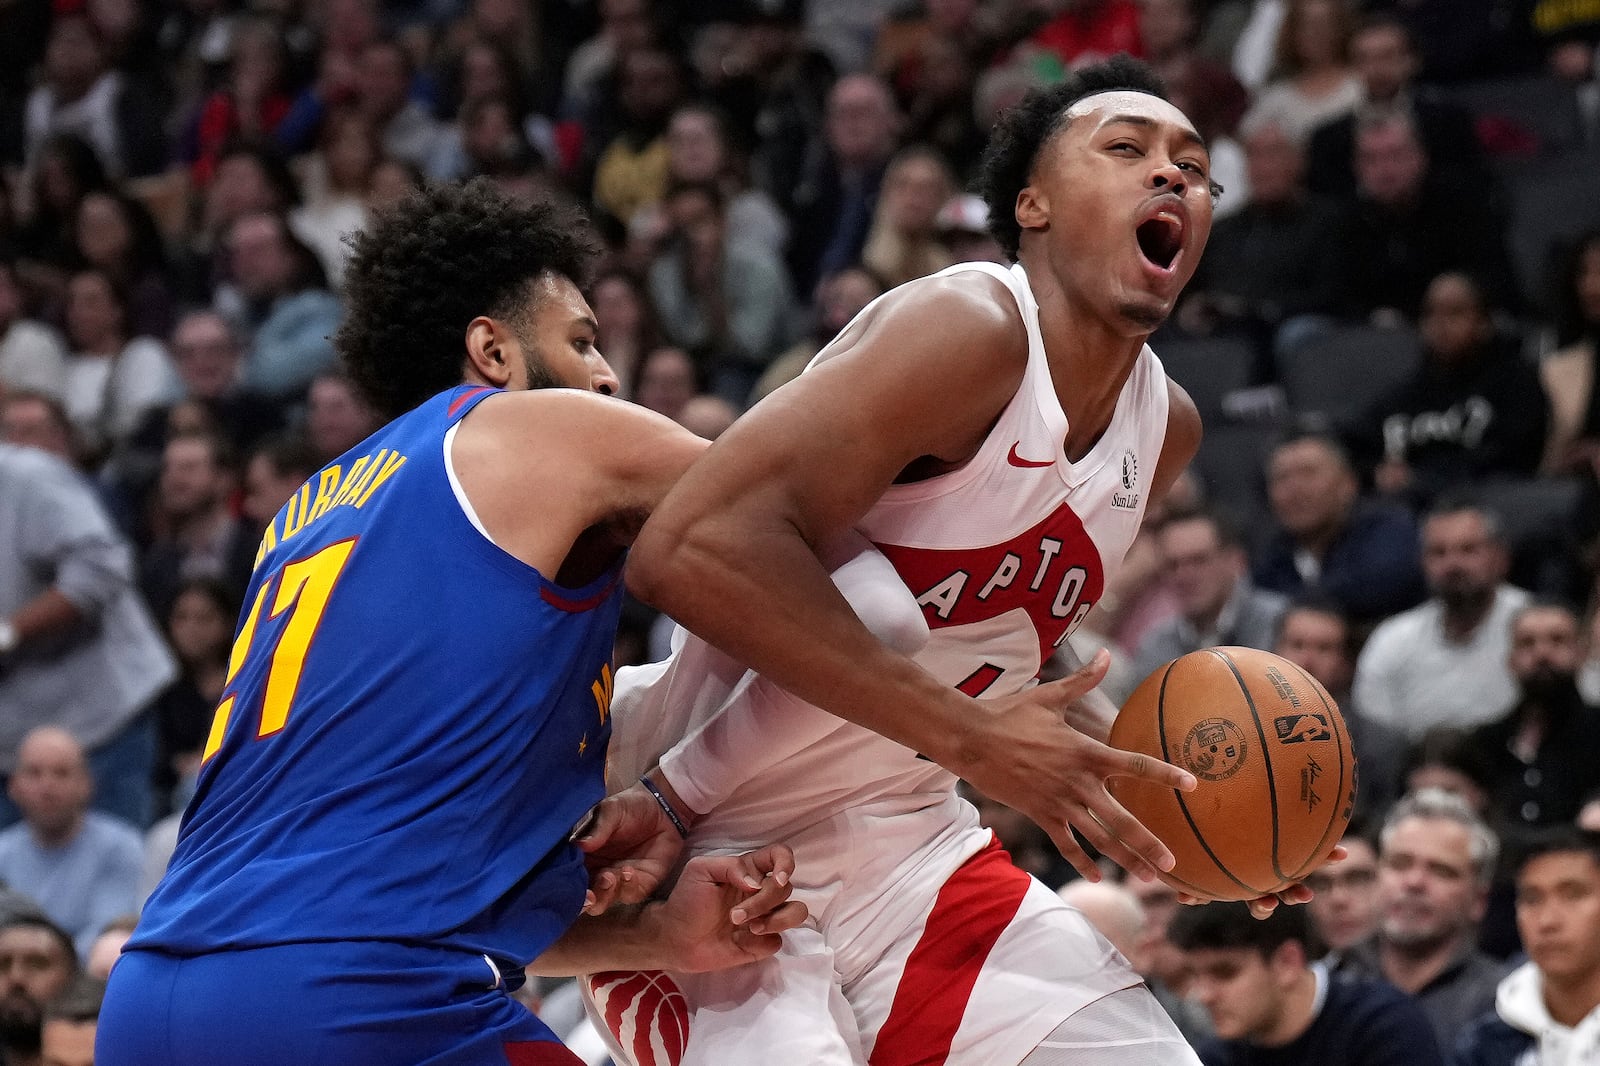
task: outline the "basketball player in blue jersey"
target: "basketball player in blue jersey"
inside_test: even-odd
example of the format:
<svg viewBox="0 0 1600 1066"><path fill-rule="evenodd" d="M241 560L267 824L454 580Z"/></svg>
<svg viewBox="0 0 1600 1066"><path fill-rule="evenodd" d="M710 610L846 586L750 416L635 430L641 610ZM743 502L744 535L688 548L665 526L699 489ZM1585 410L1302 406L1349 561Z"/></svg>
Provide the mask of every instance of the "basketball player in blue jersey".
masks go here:
<svg viewBox="0 0 1600 1066"><path fill-rule="evenodd" d="M419 193L358 238L346 285L351 310L337 342L354 378L392 422L315 475L272 520L264 535L199 776L173 858L111 980L98 1032L97 1061L108 1066L178 1064L391 1066L577 1063L544 1026L509 996L531 959L547 974L622 966L727 966L770 954L804 909L785 900L792 858L782 846L690 865L668 899L580 920L579 909L604 910L623 886L613 877L588 894L584 858L568 835L602 795L622 552L636 525L705 445L665 418L605 396L617 382L594 346L595 321L578 287L591 254L578 218L550 205L518 206L483 182Z"/></svg>

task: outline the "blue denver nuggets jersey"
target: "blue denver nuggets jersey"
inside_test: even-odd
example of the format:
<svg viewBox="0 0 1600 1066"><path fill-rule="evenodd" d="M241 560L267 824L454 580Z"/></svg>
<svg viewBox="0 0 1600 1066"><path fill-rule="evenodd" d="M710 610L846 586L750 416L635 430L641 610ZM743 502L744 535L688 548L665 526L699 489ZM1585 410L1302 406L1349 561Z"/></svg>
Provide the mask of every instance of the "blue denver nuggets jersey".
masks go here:
<svg viewBox="0 0 1600 1066"><path fill-rule="evenodd" d="M621 600L620 563L584 589L563 589L500 549L475 528L453 491L444 453L447 430L493 390L461 387L435 397L387 426L311 479L276 517L263 540L202 769L167 876L149 900L131 946L185 954L304 941L376 939L431 942L524 962L539 955L576 918L587 885L580 855L565 839L572 826L603 794L602 770L608 737L612 647Z"/></svg>

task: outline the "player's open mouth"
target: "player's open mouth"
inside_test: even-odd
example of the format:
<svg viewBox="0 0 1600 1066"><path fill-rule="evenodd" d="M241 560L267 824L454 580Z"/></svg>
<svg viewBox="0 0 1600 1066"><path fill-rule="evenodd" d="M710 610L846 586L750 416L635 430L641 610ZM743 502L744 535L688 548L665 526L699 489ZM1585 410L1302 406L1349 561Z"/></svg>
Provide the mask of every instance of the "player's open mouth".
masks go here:
<svg viewBox="0 0 1600 1066"><path fill-rule="evenodd" d="M1179 215L1171 211L1163 210L1140 223L1136 229L1136 237L1141 254L1148 263L1162 273L1170 272L1183 248L1184 223Z"/></svg>

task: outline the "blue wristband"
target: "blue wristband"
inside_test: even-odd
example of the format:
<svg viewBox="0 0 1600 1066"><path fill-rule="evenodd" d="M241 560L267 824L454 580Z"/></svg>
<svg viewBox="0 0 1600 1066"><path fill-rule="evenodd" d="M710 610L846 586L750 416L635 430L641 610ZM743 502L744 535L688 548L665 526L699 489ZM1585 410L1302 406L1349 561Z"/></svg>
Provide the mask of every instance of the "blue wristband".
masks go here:
<svg viewBox="0 0 1600 1066"><path fill-rule="evenodd" d="M686 839L689 834L688 828L660 790L647 776L641 776L640 782L654 798L681 837Z"/></svg>

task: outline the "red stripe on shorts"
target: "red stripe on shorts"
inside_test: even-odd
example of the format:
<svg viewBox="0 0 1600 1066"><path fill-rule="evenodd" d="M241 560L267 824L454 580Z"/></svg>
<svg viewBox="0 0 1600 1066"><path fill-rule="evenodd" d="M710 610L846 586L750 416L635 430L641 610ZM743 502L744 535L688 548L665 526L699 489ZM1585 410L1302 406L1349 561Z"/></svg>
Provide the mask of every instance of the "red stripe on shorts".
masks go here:
<svg viewBox="0 0 1600 1066"><path fill-rule="evenodd" d="M989 846L970 859L948 879L939 893L920 938L907 959L889 1014L875 1041L869 1066L939 1066L945 1062L984 961L1017 912L1032 879L1015 866L996 840Z"/></svg>
<svg viewBox="0 0 1600 1066"><path fill-rule="evenodd" d="M502 1045L508 1066L583 1066L582 1060L561 1044L551 1041L531 1041L508 1043Z"/></svg>

